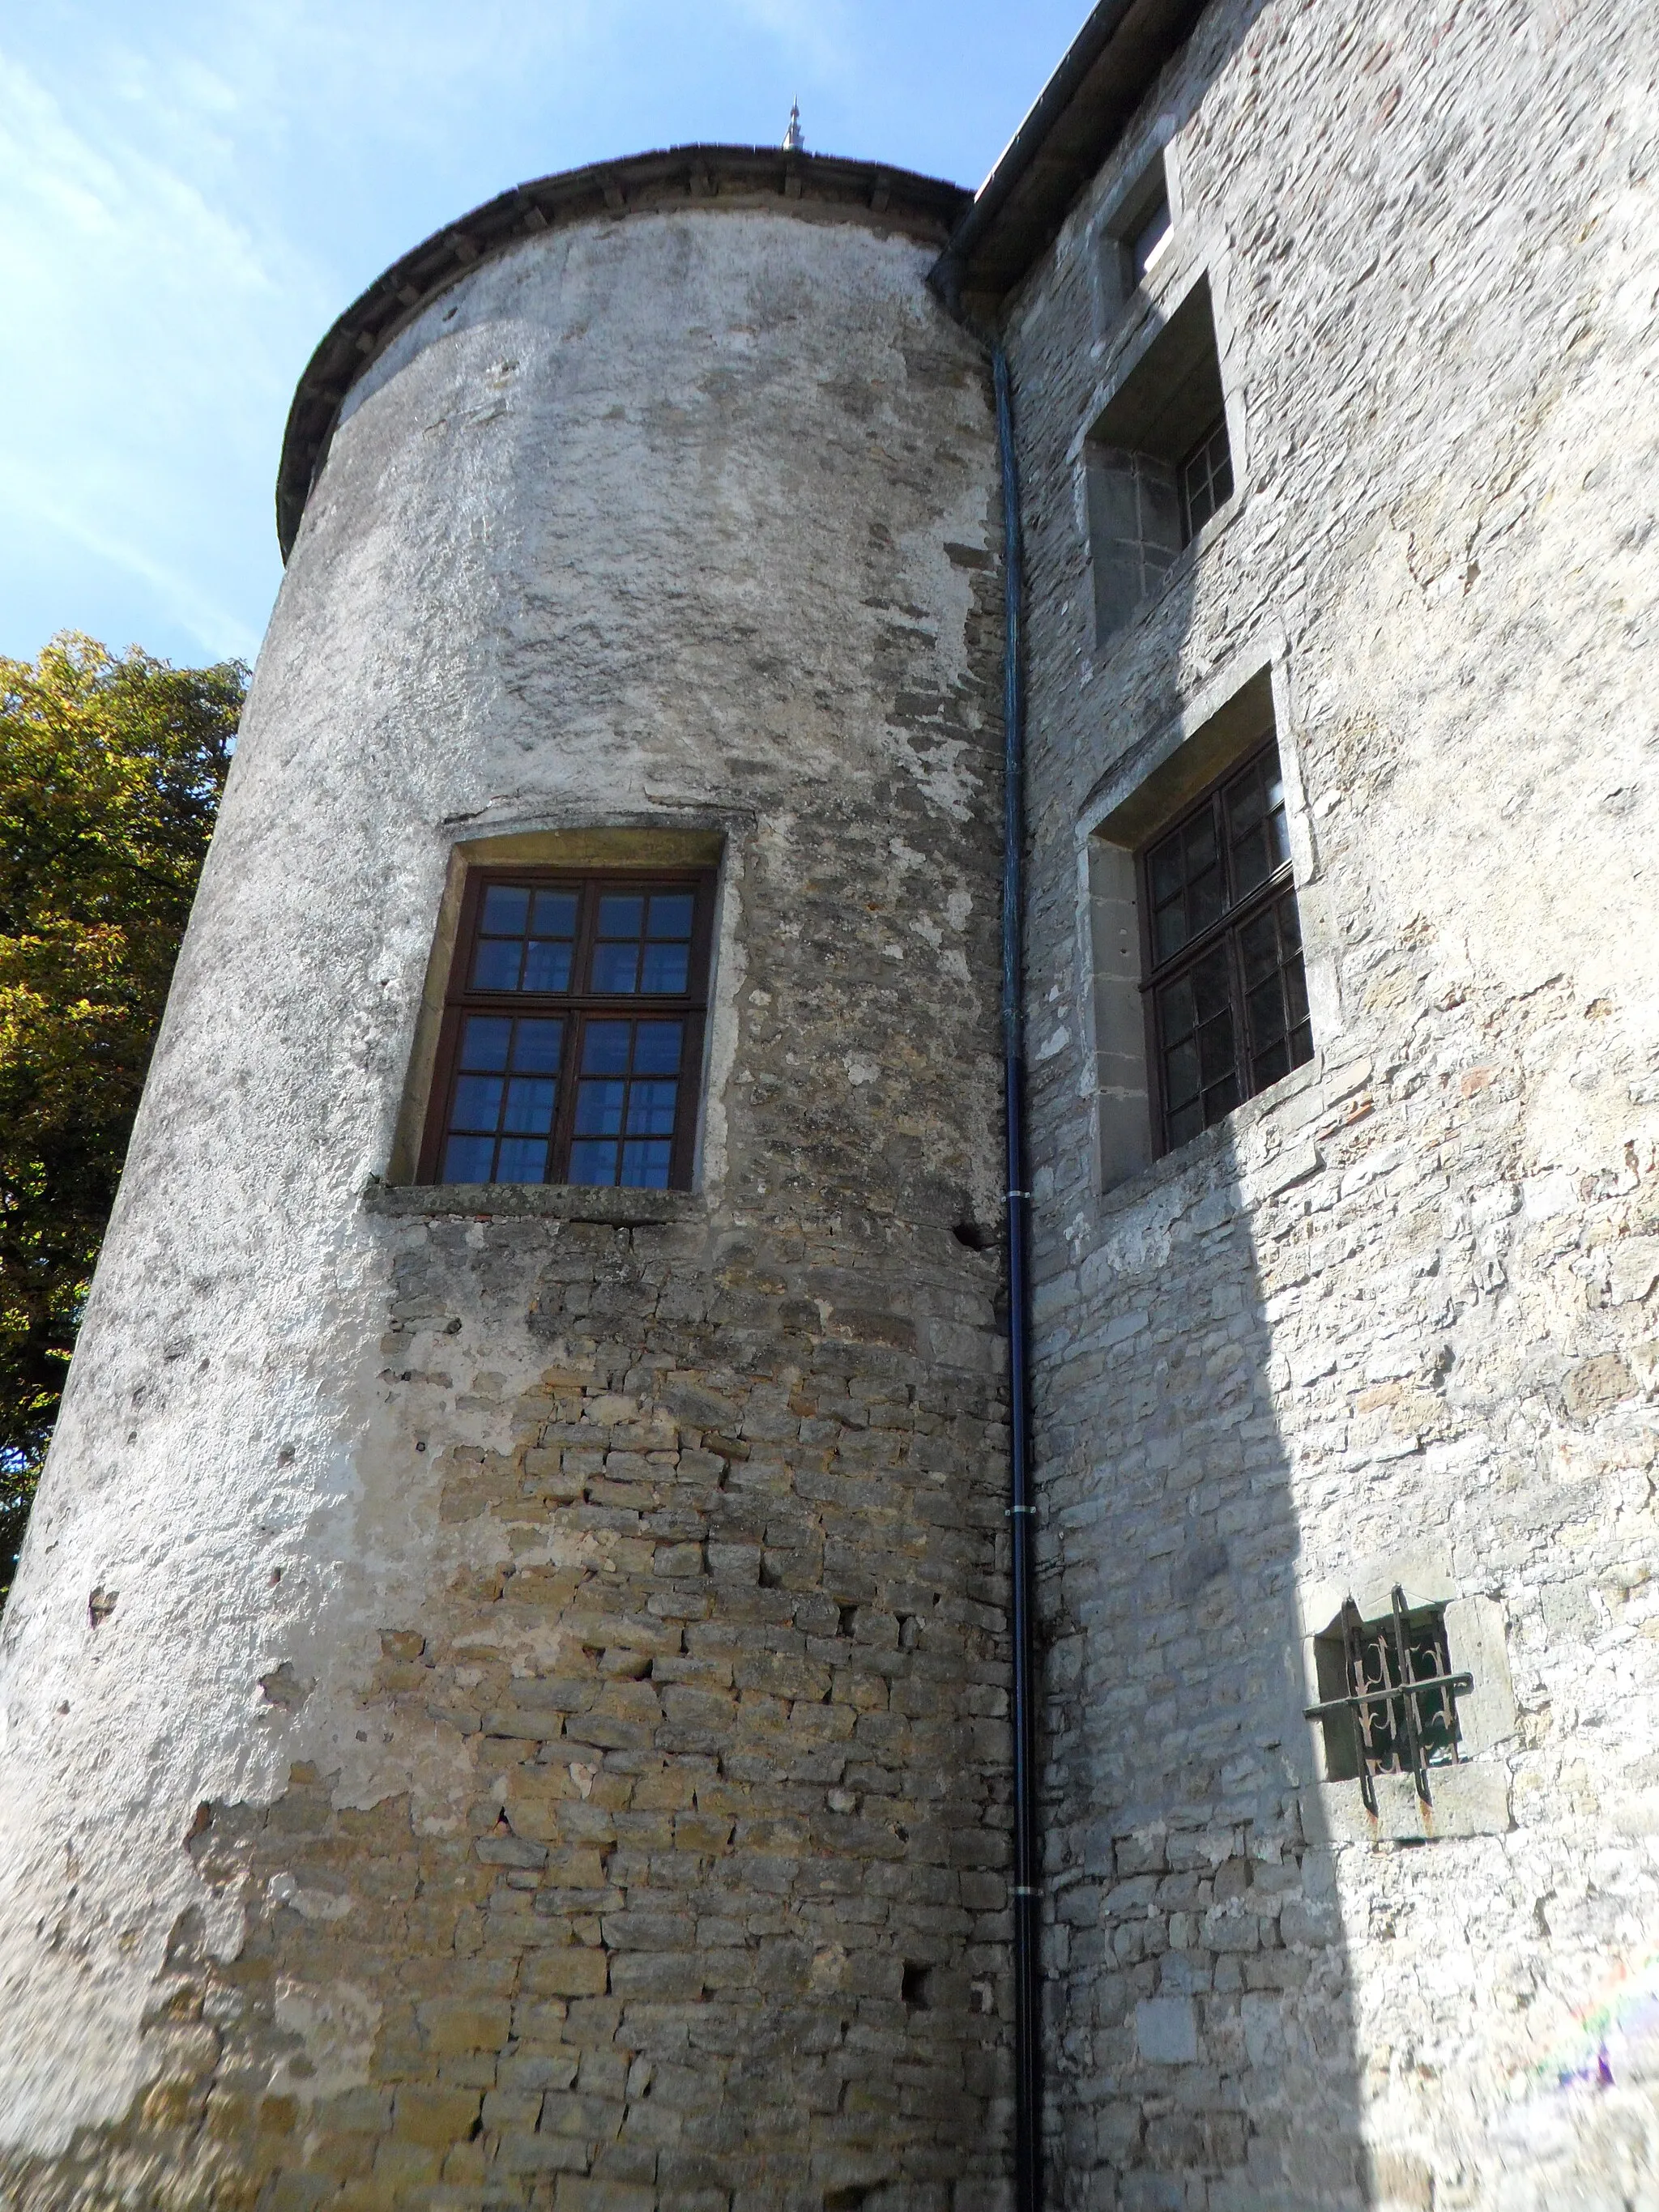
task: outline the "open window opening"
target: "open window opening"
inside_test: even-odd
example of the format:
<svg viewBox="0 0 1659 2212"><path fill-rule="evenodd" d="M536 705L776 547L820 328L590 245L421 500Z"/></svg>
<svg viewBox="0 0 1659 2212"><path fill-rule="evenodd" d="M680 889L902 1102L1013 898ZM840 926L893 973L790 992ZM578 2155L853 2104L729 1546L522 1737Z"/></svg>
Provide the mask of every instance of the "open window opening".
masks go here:
<svg viewBox="0 0 1659 2212"><path fill-rule="evenodd" d="M1121 630L1182 552L1234 493L1234 470L1208 279L1200 279L1186 295L1120 386L1091 430L1086 450L1089 525L1094 582L1097 641L1103 644Z"/></svg>
<svg viewBox="0 0 1659 2212"><path fill-rule="evenodd" d="M580 873L531 868L473 871L467 880L446 996L419 1179L444 1184L550 1183L654 1188L690 1187L695 1153L714 891L712 871Z"/></svg>
<svg viewBox="0 0 1659 2212"><path fill-rule="evenodd" d="M1366 1620L1351 1595L1335 1620L1313 1641L1319 1700L1306 1711L1322 1726L1327 1778L1334 1781L1358 1778L1368 1812L1376 1813L1374 1777L1385 1774L1412 1775L1421 1802L1431 1802L1430 1769L1460 1762L1460 1729L1455 1701L1475 1689L1471 1673L1454 1671L1443 1605L1410 1605L1401 1585L1393 1586L1389 1614Z"/></svg>
<svg viewBox="0 0 1659 2212"><path fill-rule="evenodd" d="M1174 226L1164 151L1160 147L1108 216L1100 235L1102 292L1108 313L1115 313L1127 304L1163 264L1174 240Z"/></svg>

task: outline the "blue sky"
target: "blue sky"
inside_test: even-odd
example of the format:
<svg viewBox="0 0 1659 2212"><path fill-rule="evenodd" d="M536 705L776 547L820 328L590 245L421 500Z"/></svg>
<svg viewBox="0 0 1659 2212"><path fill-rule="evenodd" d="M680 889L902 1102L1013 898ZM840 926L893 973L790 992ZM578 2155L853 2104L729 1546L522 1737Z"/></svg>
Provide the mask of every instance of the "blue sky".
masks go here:
<svg viewBox="0 0 1659 2212"><path fill-rule="evenodd" d="M332 318L385 266L430 231L514 182L606 156L686 141L775 142L798 94L809 148L887 161L977 185L1077 30L1087 0L14 0L0 27L0 654L31 657L54 629L72 628L185 662L254 654L280 574L270 510L281 431L297 374Z"/></svg>

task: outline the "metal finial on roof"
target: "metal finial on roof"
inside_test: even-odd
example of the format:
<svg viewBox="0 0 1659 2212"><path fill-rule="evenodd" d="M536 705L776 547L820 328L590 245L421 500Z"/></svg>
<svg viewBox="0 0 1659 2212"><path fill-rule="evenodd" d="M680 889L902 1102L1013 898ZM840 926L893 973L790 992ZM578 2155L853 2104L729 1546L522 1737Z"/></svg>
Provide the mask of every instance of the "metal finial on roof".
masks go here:
<svg viewBox="0 0 1659 2212"><path fill-rule="evenodd" d="M805 151L805 142L800 123L799 103L793 101L787 126L782 142L783 150L798 153Z"/></svg>

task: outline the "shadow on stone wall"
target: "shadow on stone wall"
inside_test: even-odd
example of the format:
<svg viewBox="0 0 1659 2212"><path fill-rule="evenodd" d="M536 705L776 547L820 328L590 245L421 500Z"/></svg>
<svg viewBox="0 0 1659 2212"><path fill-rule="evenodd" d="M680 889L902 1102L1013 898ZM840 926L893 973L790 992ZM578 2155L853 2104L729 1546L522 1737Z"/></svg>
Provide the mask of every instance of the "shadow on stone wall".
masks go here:
<svg viewBox="0 0 1659 2212"><path fill-rule="evenodd" d="M1251 1190L1225 1126L1107 1205L1100 1237L1066 1303L1051 1289L1041 1348L1048 1736L1051 2053L1056 2203L1149 2212L1280 2212L1371 2203L1359 2143L1357 2066L1333 1855L1307 1824L1310 1797L1295 1591L1297 1526L1291 1472L1269 1383L1272 1299L1296 1279L1297 1248L1309 1235L1290 1192L1273 1200Z"/></svg>

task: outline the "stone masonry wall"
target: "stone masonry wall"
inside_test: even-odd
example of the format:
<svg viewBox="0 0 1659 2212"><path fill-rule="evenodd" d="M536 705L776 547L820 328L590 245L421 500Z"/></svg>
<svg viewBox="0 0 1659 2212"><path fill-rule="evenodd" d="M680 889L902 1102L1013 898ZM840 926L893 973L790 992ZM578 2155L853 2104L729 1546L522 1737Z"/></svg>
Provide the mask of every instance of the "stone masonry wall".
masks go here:
<svg viewBox="0 0 1659 2212"><path fill-rule="evenodd" d="M361 2208L557 2205L563 2212L994 2203L1006 2119L1007 1763L1000 1459L1007 1446L992 1304L996 1259L966 1253L946 1231L889 1231L851 1253L835 1235L713 1229L697 1202L657 1203L659 1222L381 1218L393 1279L377 1421L405 1469L404 1510L436 1526L431 1589L378 1625L379 1665L354 1698L358 1733L406 1768L411 1786L368 1802L314 1761L295 1763L273 1802L201 1805L185 1843L205 1883L246 1918L234 1956L216 1956L191 1912L175 1927L148 2027L155 2077L120 2136L89 2130L63 2159L11 2169L7 2203ZM300 1717L317 1684L290 1662L264 1678L273 1723Z"/></svg>
<svg viewBox="0 0 1659 2212"><path fill-rule="evenodd" d="M1653 1479L1659 1431L1659 1025L1650 484L1656 454L1655 25L1611 6L1337 6L1212 9L1009 313L1030 558L1033 885L1030 951L1046 1720L1051 2181L1057 2204L1188 2212L1346 2206L1601 2208L1656 2201L1650 1985L1659 1917L1659 1648ZM1316 1060L1194 1144L1111 1191L1095 1173L1090 931L1079 853L1091 808L1261 670L1271 668L1316 993ZM1208 268L1240 492L1108 651L1095 646L1079 441L1136 330L1099 323L1091 230L1164 129L1177 216L1151 313ZM1486 1737L1424 1826L1398 1797L1368 1821L1355 1784L1321 1782L1299 1647L1357 1577L1394 1561L1409 1583L1443 1568L1461 1606Z"/></svg>

